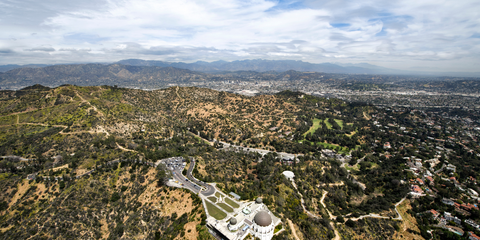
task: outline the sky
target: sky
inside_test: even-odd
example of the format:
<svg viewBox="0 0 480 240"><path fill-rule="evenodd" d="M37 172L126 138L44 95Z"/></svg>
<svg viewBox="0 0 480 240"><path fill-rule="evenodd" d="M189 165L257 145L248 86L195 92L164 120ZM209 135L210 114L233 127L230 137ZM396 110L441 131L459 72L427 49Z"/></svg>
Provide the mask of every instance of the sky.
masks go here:
<svg viewBox="0 0 480 240"><path fill-rule="evenodd" d="M367 63L395 69L435 71L480 72L480 0L399 0L395 1L375 0L302 0L152 0L82 0L76 1L54 0L0 0L0 64L45 64L99 62L112 62L124 59L140 59L176 62L215 61L220 60L229 61L250 59L297 60L314 63Z"/></svg>

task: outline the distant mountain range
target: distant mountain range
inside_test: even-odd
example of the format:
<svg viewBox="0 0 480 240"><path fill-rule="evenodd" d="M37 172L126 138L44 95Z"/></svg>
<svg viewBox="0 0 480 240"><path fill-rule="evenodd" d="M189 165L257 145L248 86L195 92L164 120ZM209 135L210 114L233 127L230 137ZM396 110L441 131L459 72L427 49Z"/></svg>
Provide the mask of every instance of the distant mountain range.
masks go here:
<svg viewBox="0 0 480 240"><path fill-rule="evenodd" d="M187 69L194 71L209 72L236 71L255 71L260 72L273 71L282 72L290 70L309 72L341 73L346 74L398 74L399 70L384 68L368 64L364 64L360 66L353 65L347 66L340 66L339 64L325 63L315 64L301 61L287 60L245 60L228 62L226 61L204 62L200 61L192 63L174 62L168 62L149 60L130 59L117 62L119 64L138 66L148 66L173 67Z"/></svg>
<svg viewBox="0 0 480 240"><path fill-rule="evenodd" d="M85 69L81 78L87 78L99 72L88 73L87 69L98 71L100 66L106 66L123 65L133 67L148 67L184 69L197 72L210 73L245 71L268 72L268 71L283 72L291 70L303 72L316 72L345 74L365 74L398 75L450 76L457 77L480 77L480 72L474 73L450 72L434 72L406 71L381 67L365 63L354 64L348 63L320 63L316 64L301 61L287 60L244 60L228 62L224 61L207 62L199 61L193 63L175 62L169 62L150 60L128 59L109 64L100 63L92 64L76 64L79 68ZM6 72L10 70L23 69L38 69L46 67L44 71L39 69L40 77L51 69L52 65L31 64L29 65L0 65L0 72ZM147 70L124 67L129 71L131 70L136 73ZM30 72L37 72L33 70L24 70L23 73ZM30 78L38 78L39 76L35 76L28 74ZM116 75L116 79L109 76L109 78L115 81L119 80ZM53 65L54 66L76 66L74 65ZM10 75L15 73L13 71Z"/></svg>
<svg viewBox="0 0 480 240"><path fill-rule="evenodd" d="M225 61L206 62L200 61L192 63L174 62L167 62L151 60L130 59L126 60L122 60L116 63L121 64L139 66L148 66L173 67L187 69L194 71L208 72L235 71L255 71L260 72L273 71L282 72L292 70L306 72L320 72L329 73L352 74L371 74L394 75L417 75L440 76L467 77L480 77L480 72L442 72L420 71L409 71L386 68L366 63L360 63L356 64L348 63L320 63L316 64L301 61L289 60L242 60L229 62Z"/></svg>
<svg viewBox="0 0 480 240"><path fill-rule="evenodd" d="M170 83L175 84L203 80L207 74L199 72L194 72L186 69L182 69L171 67L165 67L149 66L151 67L114 64L107 65L101 64L76 64L74 65L56 65L39 68L18 68L0 74L0 87L8 89L16 89L37 84L41 84L45 86L54 87L66 84L72 84L80 86L101 85L115 85L129 87L147 87L164 86Z"/></svg>
<svg viewBox="0 0 480 240"><path fill-rule="evenodd" d="M20 68L39 68L49 66L51 65L43 64L32 64L24 65L10 64L8 65L0 65L0 72L4 72L15 69Z"/></svg>

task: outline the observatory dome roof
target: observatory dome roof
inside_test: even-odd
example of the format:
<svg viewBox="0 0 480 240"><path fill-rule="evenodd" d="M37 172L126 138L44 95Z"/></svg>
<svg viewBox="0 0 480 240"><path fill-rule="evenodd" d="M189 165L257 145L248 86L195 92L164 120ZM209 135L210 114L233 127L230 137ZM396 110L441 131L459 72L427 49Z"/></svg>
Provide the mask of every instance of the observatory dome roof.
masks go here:
<svg viewBox="0 0 480 240"><path fill-rule="evenodd" d="M272 219L269 213L263 210L257 213L254 218L254 222L258 225L264 227L268 226L272 223Z"/></svg>

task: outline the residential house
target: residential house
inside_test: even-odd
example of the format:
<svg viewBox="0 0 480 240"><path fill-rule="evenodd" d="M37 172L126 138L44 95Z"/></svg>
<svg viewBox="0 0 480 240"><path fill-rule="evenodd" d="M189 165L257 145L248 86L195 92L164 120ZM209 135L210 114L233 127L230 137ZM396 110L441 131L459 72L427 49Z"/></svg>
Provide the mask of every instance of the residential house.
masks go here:
<svg viewBox="0 0 480 240"><path fill-rule="evenodd" d="M426 178L429 182L430 185L434 185L434 179L430 176L426 176Z"/></svg>
<svg viewBox="0 0 480 240"><path fill-rule="evenodd" d="M477 229L480 229L480 225L479 225L474 221L470 219L466 219L468 220L465 220L465 224L466 223L471 226Z"/></svg>
<svg viewBox="0 0 480 240"><path fill-rule="evenodd" d="M425 192L417 185L412 185L411 189L413 190L411 191L417 194L422 194Z"/></svg>
<svg viewBox="0 0 480 240"><path fill-rule="evenodd" d="M453 206L454 205L454 201L450 199L443 198L442 200L442 204L443 203L447 205Z"/></svg>
<svg viewBox="0 0 480 240"><path fill-rule="evenodd" d="M457 218L459 217L453 216L450 214L452 213L446 212L445 211L444 216L447 221L452 221L459 225L461 225L461 219Z"/></svg>
<svg viewBox="0 0 480 240"><path fill-rule="evenodd" d="M428 212L432 213L432 214L435 220L436 219L440 216L440 213L437 211L433 209L432 209L429 211Z"/></svg>
<svg viewBox="0 0 480 240"><path fill-rule="evenodd" d="M470 231L469 233L468 231L468 236L469 238L467 239L472 240L480 240L480 237L475 234L474 233Z"/></svg>
<svg viewBox="0 0 480 240"><path fill-rule="evenodd" d="M423 185L424 185L424 181L422 179L418 178L417 177L416 181L418 184Z"/></svg>
<svg viewBox="0 0 480 240"><path fill-rule="evenodd" d="M465 204L466 203L459 205L464 209L468 211L471 211L473 209L478 210L480 209L476 206L478 205L474 205L469 203Z"/></svg>
<svg viewBox="0 0 480 240"><path fill-rule="evenodd" d="M451 171L456 172L456 166L451 164L448 164L446 168L446 169Z"/></svg>

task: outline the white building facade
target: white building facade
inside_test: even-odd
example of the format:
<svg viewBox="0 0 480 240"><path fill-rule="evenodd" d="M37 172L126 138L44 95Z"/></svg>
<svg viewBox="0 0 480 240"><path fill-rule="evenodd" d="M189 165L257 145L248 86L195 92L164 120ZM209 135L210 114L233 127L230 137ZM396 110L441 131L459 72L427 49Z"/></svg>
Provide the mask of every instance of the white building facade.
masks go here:
<svg viewBox="0 0 480 240"><path fill-rule="evenodd" d="M252 228L251 231L254 236L259 238L261 240L268 240L272 239L274 231L274 225L272 219L270 215L267 211L263 210L261 210L255 215Z"/></svg>

